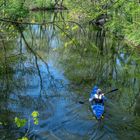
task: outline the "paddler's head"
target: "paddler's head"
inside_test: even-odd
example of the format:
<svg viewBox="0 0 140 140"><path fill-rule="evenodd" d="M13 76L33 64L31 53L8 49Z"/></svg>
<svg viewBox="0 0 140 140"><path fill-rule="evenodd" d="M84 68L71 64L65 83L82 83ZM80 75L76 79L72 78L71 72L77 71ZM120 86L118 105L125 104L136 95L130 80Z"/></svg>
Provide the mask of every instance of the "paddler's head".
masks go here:
<svg viewBox="0 0 140 140"><path fill-rule="evenodd" d="M97 91L97 95L98 93L99 95L102 94L102 90L100 89L98 89Z"/></svg>

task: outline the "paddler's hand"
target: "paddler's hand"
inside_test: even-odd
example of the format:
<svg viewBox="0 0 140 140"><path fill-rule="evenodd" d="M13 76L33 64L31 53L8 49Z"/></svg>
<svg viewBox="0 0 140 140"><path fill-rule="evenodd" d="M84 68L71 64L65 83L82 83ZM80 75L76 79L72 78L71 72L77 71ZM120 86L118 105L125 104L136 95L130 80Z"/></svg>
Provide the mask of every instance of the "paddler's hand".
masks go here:
<svg viewBox="0 0 140 140"><path fill-rule="evenodd" d="M92 98L89 98L89 102L93 101L92 100Z"/></svg>

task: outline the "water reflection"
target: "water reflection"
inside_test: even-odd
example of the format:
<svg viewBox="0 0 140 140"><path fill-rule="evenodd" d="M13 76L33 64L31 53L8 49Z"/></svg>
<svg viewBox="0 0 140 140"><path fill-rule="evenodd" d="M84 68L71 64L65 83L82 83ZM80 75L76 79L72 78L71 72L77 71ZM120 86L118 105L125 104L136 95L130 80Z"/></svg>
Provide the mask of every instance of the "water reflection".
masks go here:
<svg viewBox="0 0 140 140"><path fill-rule="evenodd" d="M139 64L140 62L139 55L136 50L132 50L122 41L114 39L112 35L103 30L94 29L90 26L86 27L86 36L84 35L83 30L72 23L66 24L65 18L63 18L57 14L57 16L53 14L45 15L50 18L50 22L55 22L55 24L43 25L32 24L30 25L18 25L14 26L16 32L18 32L16 38L8 41L7 41L2 34L0 43L2 51L0 53L1 63L0 70L0 81L1 85L0 94L1 101L0 109L1 111L0 120L7 125L2 125L0 133L2 139L14 139L22 136L27 129L22 129L20 134L13 122L15 116L26 117L27 119L34 109L40 112L40 121L39 126L36 127L34 132L30 135L30 139L79 139L121 139L125 140L130 138L135 139L139 139L140 122L138 117L139 113ZM80 105L77 101L82 99L87 98L90 91L95 83L97 84L106 91L110 90L115 87L119 88L119 92L107 95L108 99L106 106L105 120L101 123L98 123L93 117L91 112L89 109L88 104ZM39 20L39 14L37 13L32 16L39 21L41 21L45 18ZM58 22L56 27L56 21L60 20L65 22Z"/></svg>

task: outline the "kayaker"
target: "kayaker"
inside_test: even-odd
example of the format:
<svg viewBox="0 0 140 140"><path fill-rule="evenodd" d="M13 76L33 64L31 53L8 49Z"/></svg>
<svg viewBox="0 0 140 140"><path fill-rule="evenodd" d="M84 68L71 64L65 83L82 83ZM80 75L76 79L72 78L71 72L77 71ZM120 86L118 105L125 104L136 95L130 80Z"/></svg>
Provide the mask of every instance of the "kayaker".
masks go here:
<svg viewBox="0 0 140 140"><path fill-rule="evenodd" d="M89 99L89 103L90 101L92 105L94 101L95 103L96 104L100 104L98 103L103 104L104 102L104 98L105 98L104 94L101 89L98 89L95 94L91 97Z"/></svg>

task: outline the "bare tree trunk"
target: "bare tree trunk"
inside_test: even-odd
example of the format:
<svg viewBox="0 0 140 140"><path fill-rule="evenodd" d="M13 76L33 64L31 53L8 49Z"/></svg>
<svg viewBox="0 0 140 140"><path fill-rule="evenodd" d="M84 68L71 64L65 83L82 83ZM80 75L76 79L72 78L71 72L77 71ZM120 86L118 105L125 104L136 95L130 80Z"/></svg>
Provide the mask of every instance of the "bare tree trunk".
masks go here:
<svg viewBox="0 0 140 140"><path fill-rule="evenodd" d="M55 2L54 7L58 6L58 4L59 0L55 0Z"/></svg>
<svg viewBox="0 0 140 140"><path fill-rule="evenodd" d="M63 7L63 4L64 0L61 0L61 5L60 3L61 7Z"/></svg>

